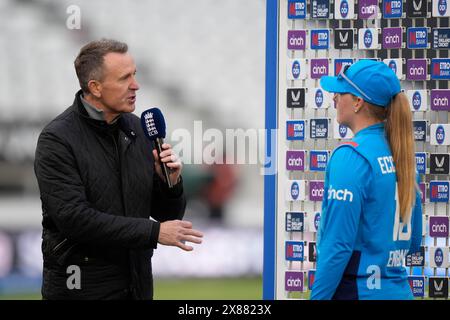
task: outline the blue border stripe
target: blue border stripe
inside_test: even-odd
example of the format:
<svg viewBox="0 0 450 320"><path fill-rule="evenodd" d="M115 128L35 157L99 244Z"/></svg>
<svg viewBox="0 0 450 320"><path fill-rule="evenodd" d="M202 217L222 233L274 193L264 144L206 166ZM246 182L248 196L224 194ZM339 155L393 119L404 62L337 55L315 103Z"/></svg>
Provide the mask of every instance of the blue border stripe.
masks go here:
<svg viewBox="0 0 450 320"><path fill-rule="evenodd" d="M265 91L265 116L266 140L266 155L270 155L270 150L277 150L276 146L271 146L271 129L277 129L277 115L276 111L277 101L277 66L278 62L277 55L278 33L278 0L266 0L266 68ZM268 300L273 300L275 296L275 266L276 262L275 257L276 232L275 228L276 224L276 209L275 205L276 193L276 174L270 173L266 168L266 173L264 177L264 250L263 273L263 299ZM276 165L268 163L269 166ZM276 154L272 158L276 159ZM268 159L266 157L266 164Z"/></svg>

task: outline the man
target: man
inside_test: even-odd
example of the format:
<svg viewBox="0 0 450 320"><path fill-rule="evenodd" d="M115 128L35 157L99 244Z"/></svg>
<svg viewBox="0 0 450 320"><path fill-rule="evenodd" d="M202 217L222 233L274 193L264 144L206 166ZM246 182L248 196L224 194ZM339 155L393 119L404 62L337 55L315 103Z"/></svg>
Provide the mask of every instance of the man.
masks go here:
<svg viewBox="0 0 450 320"><path fill-rule="evenodd" d="M151 142L145 137L140 125L140 119L131 113L135 110L136 92L139 88L136 78L136 67L125 43L112 40L92 41L83 47L75 61L75 67L81 89L76 95L74 103L45 127L39 138L36 151L35 170L40 190L43 214L43 236L42 249L44 261L42 293L44 299L152 299L153 293L151 258L158 243L178 247L187 251L193 250L185 242L201 243L202 234L192 228L192 223L180 220L184 214L186 204L181 175L182 165L168 144L163 145L163 151L158 155ZM166 185L160 165L162 160L171 170L170 178L174 186L171 190Z"/></svg>

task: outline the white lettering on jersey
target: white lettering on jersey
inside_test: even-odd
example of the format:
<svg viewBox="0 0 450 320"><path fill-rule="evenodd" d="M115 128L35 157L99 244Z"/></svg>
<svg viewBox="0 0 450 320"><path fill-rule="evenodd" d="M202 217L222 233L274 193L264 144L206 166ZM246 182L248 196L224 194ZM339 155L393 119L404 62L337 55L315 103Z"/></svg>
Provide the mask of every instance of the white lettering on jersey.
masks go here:
<svg viewBox="0 0 450 320"><path fill-rule="evenodd" d="M331 199L342 201L347 201L352 202L353 200L353 193L347 189L341 190L343 189L337 189L339 190L334 189L330 184L330 186L328 190L328 197L329 201Z"/></svg>
<svg viewBox="0 0 450 320"><path fill-rule="evenodd" d="M411 219L412 213L410 212L408 216L408 220L406 222L400 221L400 206L398 194L398 186L396 182L395 200L395 204L396 206L394 222L393 233L393 241L404 240L402 241L407 241L411 239ZM406 232L403 232L404 227L406 225L407 229Z"/></svg>
<svg viewBox="0 0 450 320"><path fill-rule="evenodd" d="M395 167L394 162L392 156L385 156L383 157L379 157L377 158L382 174L386 174L395 173Z"/></svg>
<svg viewBox="0 0 450 320"><path fill-rule="evenodd" d="M367 267L366 273L371 275L368 278L366 283L369 290L380 289L381 289L381 271L379 266L375 265L371 265Z"/></svg>
<svg viewBox="0 0 450 320"><path fill-rule="evenodd" d="M401 249L397 250L391 251L389 253L389 258L388 262L387 267L402 267L404 264L405 259L408 252L408 250L406 249Z"/></svg>

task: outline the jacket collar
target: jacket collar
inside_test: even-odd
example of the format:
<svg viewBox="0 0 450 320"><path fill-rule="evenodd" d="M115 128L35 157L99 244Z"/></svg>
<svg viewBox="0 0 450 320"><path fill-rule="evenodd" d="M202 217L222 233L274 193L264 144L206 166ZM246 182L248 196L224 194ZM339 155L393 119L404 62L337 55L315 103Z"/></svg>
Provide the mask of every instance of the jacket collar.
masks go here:
<svg viewBox="0 0 450 320"><path fill-rule="evenodd" d="M118 120L114 124L110 125L104 120L99 120L91 118L87 112L85 108L81 99L82 91L80 90L76 93L73 105L74 110L80 117L84 121L98 130L106 132L109 131L114 130L117 128L121 130L127 137L133 141L135 141L136 137L136 133L133 129L131 125L131 120L129 115L125 113L120 115Z"/></svg>

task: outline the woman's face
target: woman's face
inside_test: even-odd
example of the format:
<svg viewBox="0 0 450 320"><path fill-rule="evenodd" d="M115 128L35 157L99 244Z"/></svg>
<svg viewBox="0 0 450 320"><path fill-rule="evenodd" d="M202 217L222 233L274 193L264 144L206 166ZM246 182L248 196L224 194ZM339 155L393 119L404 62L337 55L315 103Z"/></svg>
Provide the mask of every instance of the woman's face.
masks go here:
<svg viewBox="0 0 450 320"><path fill-rule="evenodd" d="M336 103L337 117L337 122L342 125L346 125L346 126L350 127L354 117L355 111L354 113L354 108L356 104L356 98L352 94L346 93L335 93L333 99Z"/></svg>

